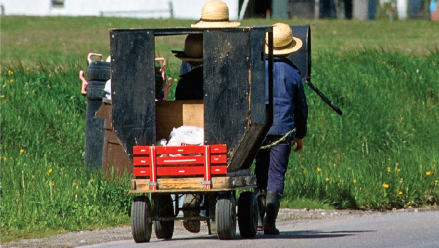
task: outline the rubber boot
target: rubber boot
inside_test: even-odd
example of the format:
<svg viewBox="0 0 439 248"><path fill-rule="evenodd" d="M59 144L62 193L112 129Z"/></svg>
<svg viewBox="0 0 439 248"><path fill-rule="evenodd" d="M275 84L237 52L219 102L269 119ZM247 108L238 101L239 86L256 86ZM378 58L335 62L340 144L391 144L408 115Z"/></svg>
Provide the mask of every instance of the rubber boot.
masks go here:
<svg viewBox="0 0 439 248"><path fill-rule="evenodd" d="M267 193L265 189L256 189L256 197L258 204L259 213L257 230L259 231L263 231L263 222L265 214L266 208L266 199Z"/></svg>
<svg viewBox="0 0 439 248"><path fill-rule="evenodd" d="M279 235L279 231L276 227L275 223L277 218L280 206L280 202L282 197L283 196L273 191L269 191L267 192L266 203L266 211L263 226L264 231L264 235Z"/></svg>

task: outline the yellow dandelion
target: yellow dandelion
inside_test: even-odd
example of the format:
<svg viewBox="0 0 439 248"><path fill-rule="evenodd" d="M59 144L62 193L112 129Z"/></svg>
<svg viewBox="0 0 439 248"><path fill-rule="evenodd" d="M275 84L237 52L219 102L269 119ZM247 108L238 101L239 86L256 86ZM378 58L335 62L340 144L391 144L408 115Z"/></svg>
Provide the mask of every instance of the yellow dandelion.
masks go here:
<svg viewBox="0 0 439 248"><path fill-rule="evenodd" d="M412 206L407 207L410 208L412 208Z"/></svg>
<svg viewBox="0 0 439 248"><path fill-rule="evenodd" d="M0 96L3 98L6 96L4 95Z"/></svg>
<svg viewBox="0 0 439 248"><path fill-rule="evenodd" d="M78 184L75 182L74 181L72 185L75 186Z"/></svg>
<svg viewBox="0 0 439 248"><path fill-rule="evenodd" d="M387 167L387 171L390 172L391 168L390 170L390 167Z"/></svg>
<svg viewBox="0 0 439 248"><path fill-rule="evenodd" d="M400 178L400 181L403 181L403 178Z"/></svg>
<svg viewBox="0 0 439 248"><path fill-rule="evenodd" d="M65 174L65 177L67 177L67 174Z"/></svg>
<svg viewBox="0 0 439 248"><path fill-rule="evenodd" d="M49 176L51 174L48 172L46 172L46 175Z"/></svg>
<svg viewBox="0 0 439 248"><path fill-rule="evenodd" d="M26 67L26 71L30 71L30 70L29 66L27 69Z"/></svg>
<svg viewBox="0 0 439 248"><path fill-rule="evenodd" d="M51 182L51 185L54 186L56 184L53 182Z"/></svg>
<svg viewBox="0 0 439 248"><path fill-rule="evenodd" d="M427 176L431 174L431 172L427 171L426 174Z"/></svg>
<svg viewBox="0 0 439 248"><path fill-rule="evenodd" d="M320 172L321 170L321 168L317 167L317 171Z"/></svg>
<svg viewBox="0 0 439 248"><path fill-rule="evenodd" d="M7 160L7 158L5 156L4 159L5 163Z"/></svg>
<svg viewBox="0 0 439 248"><path fill-rule="evenodd" d="M403 194L401 190L398 194L401 195Z"/></svg>
<svg viewBox="0 0 439 248"><path fill-rule="evenodd" d="M50 85L48 83L47 87L50 88Z"/></svg>
<svg viewBox="0 0 439 248"><path fill-rule="evenodd" d="M352 181L355 183L358 181L355 179Z"/></svg>
<svg viewBox="0 0 439 248"><path fill-rule="evenodd" d="M8 72L11 76L13 73L13 71L9 70Z"/></svg>
<svg viewBox="0 0 439 248"><path fill-rule="evenodd" d="M20 153L22 153L26 150L22 149L21 148Z"/></svg>
<svg viewBox="0 0 439 248"><path fill-rule="evenodd" d="M391 159L392 158L388 158L389 162Z"/></svg>
<svg viewBox="0 0 439 248"><path fill-rule="evenodd" d="M384 183L383 186L384 188L388 188L390 186L388 184Z"/></svg>
<svg viewBox="0 0 439 248"><path fill-rule="evenodd" d="M435 183L438 183L438 180L435 180Z"/></svg>
<svg viewBox="0 0 439 248"><path fill-rule="evenodd" d="M326 181L329 181L329 178L326 178Z"/></svg>
<svg viewBox="0 0 439 248"><path fill-rule="evenodd" d="M49 169L48 172L50 173L54 170L51 169Z"/></svg>
<svg viewBox="0 0 439 248"><path fill-rule="evenodd" d="M90 179L90 182L93 182L94 180L95 179Z"/></svg>
<svg viewBox="0 0 439 248"><path fill-rule="evenodd" d="M6 83L5 85L1 86L4 88L7 87Z"/></svg>
<svg viewBox="0 0 439 248"><path fill-rule="evenodd" d="M12 79L11 78L10 83L13 83L14 81L14 79Z"/></svg>
<svg viewBox="0 0 439 248"><path fill-rule="evenodd" d="M396 166L399 166L399 163L396 163Z"/></svg>
<svg viewBox="0 0 439 248"><path fill-rule="evenodd" d="M400 172L400 169L398 167L397 172Z"/></svg>

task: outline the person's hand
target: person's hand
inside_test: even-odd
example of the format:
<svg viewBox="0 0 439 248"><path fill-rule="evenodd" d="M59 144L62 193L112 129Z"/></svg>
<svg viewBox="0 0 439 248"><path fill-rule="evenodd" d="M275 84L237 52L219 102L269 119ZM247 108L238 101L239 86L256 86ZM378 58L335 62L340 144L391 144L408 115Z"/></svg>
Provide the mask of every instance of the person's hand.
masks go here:
<svg viewBox="0 0 439 248"><path fill-rule="evenodd" d="M303 148L303 140L301 139L299 139L295 137L292 142L292 146L293 148L295 144L297 144L296 149L295 147L294 152L300 152Z"/></svg>

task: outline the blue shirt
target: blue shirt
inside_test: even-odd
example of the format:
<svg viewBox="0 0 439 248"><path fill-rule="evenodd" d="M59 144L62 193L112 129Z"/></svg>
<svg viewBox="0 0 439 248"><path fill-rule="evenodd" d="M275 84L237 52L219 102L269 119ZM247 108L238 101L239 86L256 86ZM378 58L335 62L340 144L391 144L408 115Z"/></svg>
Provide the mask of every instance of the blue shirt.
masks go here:
<svg viewBox="0 0 439 248"><path fill-rule="evenodd" d="M273 118L273 123L267 135L284 135L295 127L296 131L295 137L301 139L306 136L307 130L308 107L300 72L296 66L289 60L283 57L274 57L273 62ZM266 74L266 84L267 100L268 98L268 59L265 66Z"/></svg>

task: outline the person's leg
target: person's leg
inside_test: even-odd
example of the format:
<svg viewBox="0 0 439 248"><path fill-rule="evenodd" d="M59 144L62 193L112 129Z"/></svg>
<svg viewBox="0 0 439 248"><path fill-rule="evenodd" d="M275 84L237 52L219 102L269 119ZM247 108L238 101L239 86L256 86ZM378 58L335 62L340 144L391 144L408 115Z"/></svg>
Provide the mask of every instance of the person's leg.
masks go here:
<svg viewBox="0 0 439 248"><path fill-rule="evenodd" d="M275 222L278 215L281 200L284 188L285 175L287 168L289 160L289 156L291 151L291 141L283 143L271 147L270 156L270 163L268 175L267 191L266 206L266 214L264 220L264 234L279 234L279 231L276 227Z"/></svg>
<svg viewBox="0 0 439 248"><path fill-rule="evenodd" d="M184 217L198 217L200 213L200 209L190 209L193 208L197 208L199 207L202 200L202 195L196 194L187 194L185 199L183 203L183 211ZM200 221L198 220L184 220L183 225L187 231L194 233L198 233L200 230Z"/></svg>
<svg viewBox="0 0 439 248"><path fill-rule="evenodd" d="M255 161L255 173L257 181L257 188L255 191L258 204L259 213L258 224L258 231L263 231L263 220L265 215L266 201L266 192L268 177L269 164L270 156L270 149L260 149L257 154Z"/></svg>

